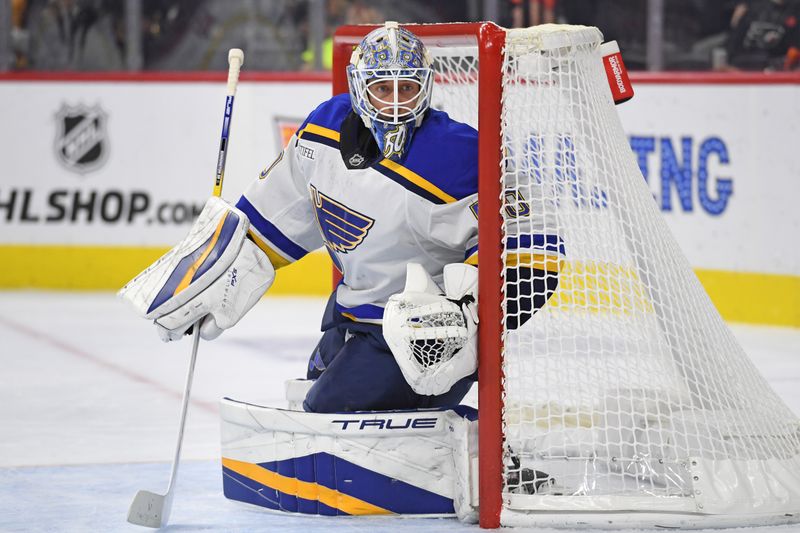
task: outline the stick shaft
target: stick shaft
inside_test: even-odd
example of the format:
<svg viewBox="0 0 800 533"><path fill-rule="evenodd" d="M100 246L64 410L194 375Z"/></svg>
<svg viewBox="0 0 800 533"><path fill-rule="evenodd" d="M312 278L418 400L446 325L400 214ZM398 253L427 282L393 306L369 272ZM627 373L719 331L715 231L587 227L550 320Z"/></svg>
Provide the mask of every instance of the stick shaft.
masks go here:
<svg viewBox="0 0 800 533"><path fill-rule="evenodd" d="M166 493L163 495L144 490L138 491L131 504L128 514L128 521L134 524L148 527L159 528L165 526L169 520L182 447L183 438L188 409L188 404L191 393L192 384L200 337L200 325L199 321L193 325L193 347L184 390L175 453L173 459L169 481Z"/></svg>
<svg viewBox="0 0 800 533"><path fill-rule="evenodd" d="M229 66L225 112L223 120L223 126L217 165L217 170L213 195L221 197L229 135L233 109L233 103L243 58L242 50L232 49L229 53ZM167 519L171 505L173 488L177 475L191 390L200 337L200 320L193 325L193 344L191 357L186 379L182 402L177 444L171 470L170 478L165 497L164 524Z"/></svg>
<svg viewBox="0 0 800 533"><path fill-rule="evenodd" d="M193 346L183 394L176 449L174 455L166 495L161 495L147 491L139 491L132 502L128 517L128 522L149 527L162 527L167 524L170 514L175 482L176 482L189 403L200 338L200 319L193 326ZM233 104L239 76L240 69L243 63L243 51L233 48L229 53L229 67L225 111L213 193L217 198L221 196L233 108Z"/></svg>
<svg viewBox="0 0 800 533"><path fill-rule="evenodd" d="M225 111L223 119L223 125L213 193L217 198L221 196L232 115L233 111L233 105L240 71L243 61L243 51L233 48L229 53L229 65ZM166 524L170 512L174 485L177 478L188 407L200 338L200 320L193 325L193 346L183 395L177 442L162 513L162 524Z"/></svg>
<svg viewBox="0 0 800 533"><path fill-rule="evenodd" d="M229 129L232 118L234 99L234 95L228 95L226 98L225 112L223 120L223 124L218 156L213 193L214 196L221 197L227 153L230 129Z"/></svg>
<svg viewBox="0 0 800 533"><path fill-rule="evenodd" d="M227 86L226 102L214 189L213 194L217 197L221 196L224 173L233 108L233 104L240 71L243 60L243 53L239 50L234 49L229 52L229 68ZM191 390L200 337L200 320L193 325L193 346L182 401L177 443L172 465L170 477L165 498L163 523L166 523L171 505L171 501L179 464Z"/></svg>
<svg viewBox="0 0 800 533"><path fill-rule="evenodd" d="M183 438L188 409L189 397L190 399L194 372L200 338L200 323L198 320L193 327L193 343L191 356L186 378L182 401L177 443L172 465L169 483L167 489L168 494L172 492L173 487L177 474L182 447Z"/></svg>
<svg viewBox="0 0 800 533"><path fill-rule="evenodd" d="M221 197L230 131L233 112L234 100L239 78L240 71L243 61L243 55L241 50L234 49L229 52L229 66L225 109L218 155L213 192L214 196Z"/></svg>

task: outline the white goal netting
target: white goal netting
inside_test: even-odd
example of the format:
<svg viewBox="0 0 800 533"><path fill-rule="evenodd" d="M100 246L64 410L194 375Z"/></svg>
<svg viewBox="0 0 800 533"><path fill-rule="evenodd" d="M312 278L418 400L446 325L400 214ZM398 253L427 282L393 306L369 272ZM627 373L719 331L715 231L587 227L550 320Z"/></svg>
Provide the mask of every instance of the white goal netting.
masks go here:
<svg viewBox="0 0 800 533"><path fill-rule="evenodd" d="M640 172L617 117L598 50L603 37L596 28L550 25L507 32L503 71L502 119L503 251L506 267L504 304L506 329L503 337L505 479L503 520L507 523L527 523L531 512L554 511L677 513L704 515L787 516L800 510L800 423L760 376L715 309L667 227ZM477 127L477 44L427 39L438 73L432 104L460 120ZM528 320L525 310L539 303L558 282L547 303Z"/></svg>

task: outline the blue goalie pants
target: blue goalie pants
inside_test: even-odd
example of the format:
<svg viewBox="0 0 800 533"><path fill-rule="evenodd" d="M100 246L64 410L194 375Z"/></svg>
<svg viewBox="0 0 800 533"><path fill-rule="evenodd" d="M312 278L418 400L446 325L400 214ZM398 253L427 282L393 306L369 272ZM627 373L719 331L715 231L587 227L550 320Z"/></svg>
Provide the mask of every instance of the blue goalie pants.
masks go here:
<svg viewBox="0 0 800 533"><path fill-rule="evenodd" d="M415 393L406 381L383 337L381 326L354 322L342 316L335 308L335 291L326 308L322 323L323 336L310 357L307 378L316 381L308 393L303 404L305 411L323 413L376 410L392 410L456 406L469 390L476 377L476 373L457 382L447 393L437 396L425 396Z"/></svg>

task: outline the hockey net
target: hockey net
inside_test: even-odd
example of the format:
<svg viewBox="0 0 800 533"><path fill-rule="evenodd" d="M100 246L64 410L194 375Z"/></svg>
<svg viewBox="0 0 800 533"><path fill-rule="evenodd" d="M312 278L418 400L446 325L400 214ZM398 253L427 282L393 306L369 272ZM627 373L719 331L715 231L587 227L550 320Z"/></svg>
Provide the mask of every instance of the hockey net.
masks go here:
<svg viewBox="0 0 800 533"><path fill-rule="evenodd" d="M480 191L481 354L480 441L481 525L559 525L696 526L763 524L797 520L800 507L800 423L760 375L720 317L668 229L639 170L617 116L598 49L603 37L596 28L552 25L516 30L470 24L413 26L431 51L437 73L432 105L477 128L483 138L499 120L496 141L481 140L481 181L496 181ZM519 328L504 327L519 320L519 311L542 301L541 280L524 276L531 267L558 283L547 303ZM504 44L496 73L486 73L487 32ZM498 390L484 377L489 366L499 367ZM495 437L485 427L501 416L501 433ZM491 99L499 103L499 117L491 115ZM498 218L499 231L483 230ZM494 250L503 269L490 264ZM502 402L485 401L496 393Z"/></svg>

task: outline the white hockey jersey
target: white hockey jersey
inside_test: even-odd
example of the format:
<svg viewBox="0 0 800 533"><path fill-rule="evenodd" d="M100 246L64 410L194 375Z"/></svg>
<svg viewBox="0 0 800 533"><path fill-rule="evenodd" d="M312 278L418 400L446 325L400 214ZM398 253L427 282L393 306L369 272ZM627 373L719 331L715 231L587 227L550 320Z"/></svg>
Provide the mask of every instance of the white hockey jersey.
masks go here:
<svg viewBox="0 0 800 533"><path fill-rule="evenodd" d="M477 223L477 132L469 126L452 120L443 112L431 109L420 127L415 131L409 148L399 163L363 151L366 144L350 137L371 135L352 112L348 94L333 97L312 112L281 154L246 190L237 205L251 221L251 237L268 256L276 268L300 259L310 251L325 246L343 278L336 290L337 310L347 317L360 322L381 323L385 304L390 296L404 289L407 262L421 263L440 285L443 267L448 263L465 262L477 265L478 228ZM557 254L560 244L555 243L551 250Z"/></svg>

